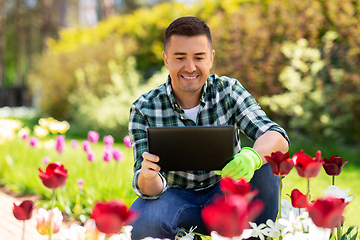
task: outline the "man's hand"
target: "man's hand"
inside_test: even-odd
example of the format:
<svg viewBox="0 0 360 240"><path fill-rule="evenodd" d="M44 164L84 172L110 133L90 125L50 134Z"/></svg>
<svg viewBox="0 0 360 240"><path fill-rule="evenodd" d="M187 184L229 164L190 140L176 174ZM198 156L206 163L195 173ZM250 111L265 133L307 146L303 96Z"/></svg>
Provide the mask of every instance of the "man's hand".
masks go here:
<svg viewBox="0 0 360 240"><path fill-rule="evenodd" d="M262 165L262 160L259 154L253 149L248 147L244 147L240 152L234 156L233 160L232 160L220 171L215 171L215 173L222 176L223 177L229 177L234 179L237 180L243 177L250 181L254 174L255 170L259 169Z"/></svg>
<svg viewBox="0 0 360 240"><path fill-rule="evenodd" d="M159 157L153 154L147 153L149 152L144 152L142 155L143 159L141 168L140 173L138 179L138 185L141 190L146 194L150 196L154 196L159 194L162 191L163 187L163 183L158 173L160 170L160 166L156 163L160 160Z"/></svg>
<svg viewBox="0 0 360 240"><path fill-rule="evenodd" d="M159 161L159 157L153 154L147 153L149 152L144 152L142 155L143 158L141 170L141 173L143 177L149 179L157 177L159 170L160 172L160 166L156 163Z"/></svg>

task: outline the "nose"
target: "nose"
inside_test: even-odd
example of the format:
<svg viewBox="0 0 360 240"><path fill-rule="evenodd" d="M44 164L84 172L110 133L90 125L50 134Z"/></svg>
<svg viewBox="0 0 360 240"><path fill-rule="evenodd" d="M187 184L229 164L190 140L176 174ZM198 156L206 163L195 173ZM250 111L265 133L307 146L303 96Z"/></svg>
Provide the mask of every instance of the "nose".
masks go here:
<svg viewBox="0 0 360 240"><path fill-rule="evenodd" d="M194 62L193 59L189 58L188 58L185 64L184 69L186 72L191 73L195 71L196 71L196 67Z"/></svg>

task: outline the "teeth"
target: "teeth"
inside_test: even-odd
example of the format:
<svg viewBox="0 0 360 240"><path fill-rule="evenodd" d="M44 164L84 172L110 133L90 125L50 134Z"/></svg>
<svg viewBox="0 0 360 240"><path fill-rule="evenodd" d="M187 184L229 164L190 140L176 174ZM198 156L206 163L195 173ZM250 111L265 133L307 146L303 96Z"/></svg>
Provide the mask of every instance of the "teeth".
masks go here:
<svg viewBox="0 0 360 240"><path fill-rule="evenodd" d="M194 79L198 76L191 77L187 77L183 76L184 78L189 79Z"/></svg>

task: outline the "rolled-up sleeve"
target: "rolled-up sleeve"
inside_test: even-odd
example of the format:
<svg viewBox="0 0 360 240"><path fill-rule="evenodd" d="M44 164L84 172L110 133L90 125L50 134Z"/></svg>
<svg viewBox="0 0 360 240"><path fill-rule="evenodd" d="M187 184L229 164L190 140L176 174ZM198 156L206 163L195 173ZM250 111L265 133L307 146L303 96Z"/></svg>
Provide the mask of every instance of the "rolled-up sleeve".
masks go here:
<svg viewBox="0 0 360 240"><path fill-rule="evenodd" d="M232 90L232 96L233 104L236 105L235 121L237 122L241 131L248 137L254 141L266 132L269 131L276 131L283 135L290 145L290 141L288 136L286 132L280 125L269 119L265 112L264 112L256 101L247 90L244 89L240 83L238 83L233 85Z"/></svg>

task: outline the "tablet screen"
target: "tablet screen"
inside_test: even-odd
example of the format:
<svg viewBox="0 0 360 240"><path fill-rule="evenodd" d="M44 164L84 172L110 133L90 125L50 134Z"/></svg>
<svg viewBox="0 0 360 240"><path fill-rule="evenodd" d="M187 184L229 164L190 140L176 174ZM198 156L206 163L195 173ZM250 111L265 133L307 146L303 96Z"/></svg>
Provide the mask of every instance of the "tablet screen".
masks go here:
<svg viewBox="0 0 360 240"><path fill-rule="evenodd" d="M169 127L149 127L147 131L148 149L149 153L157 155L160 159L158 163L161 167L161 171L203 171L220 170L232 159L234 155L235 133L234 126L230 125L226 126L191 126Z"/></svg>

